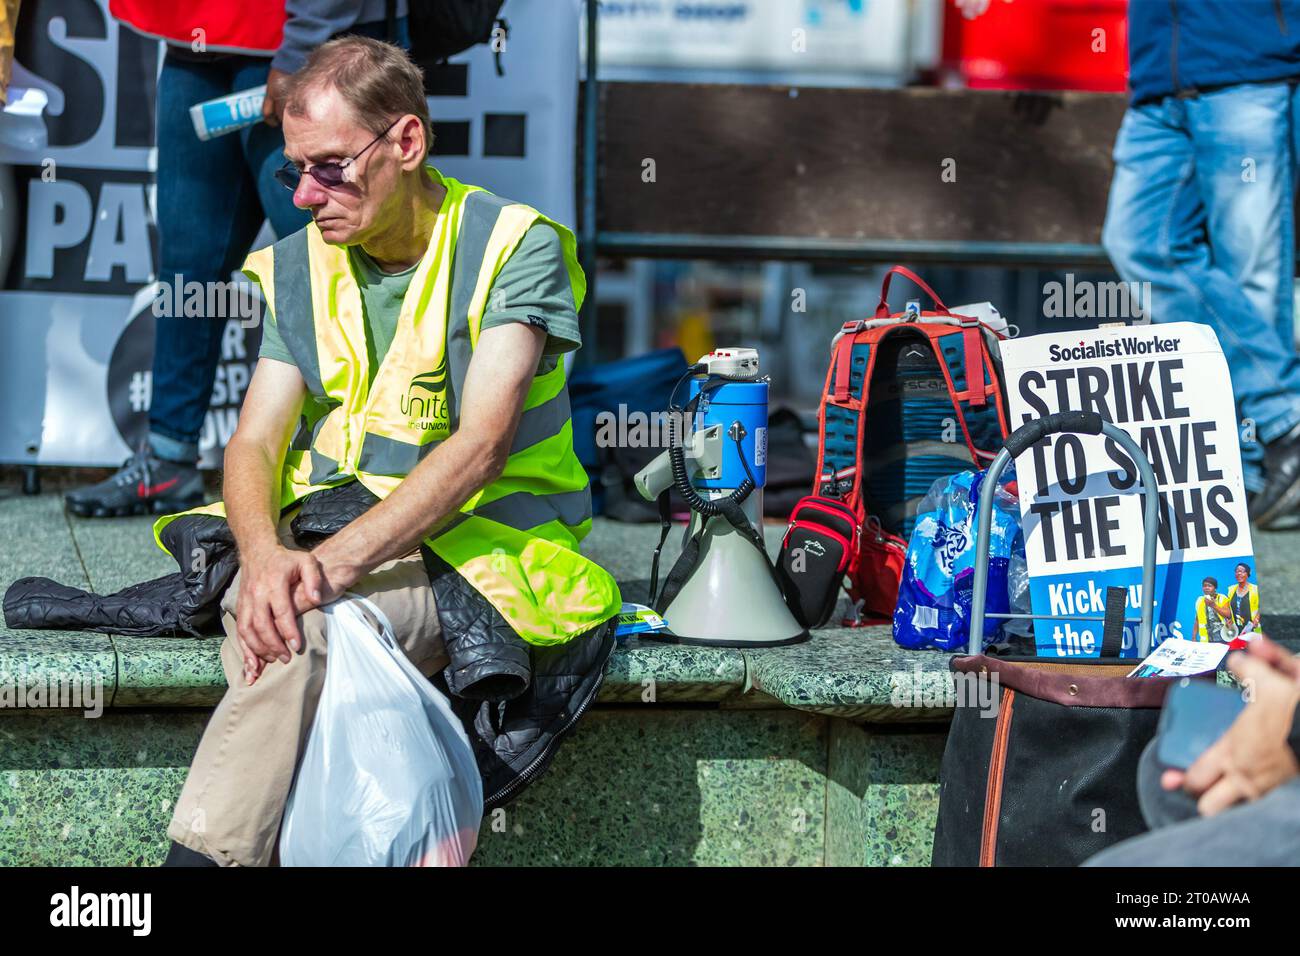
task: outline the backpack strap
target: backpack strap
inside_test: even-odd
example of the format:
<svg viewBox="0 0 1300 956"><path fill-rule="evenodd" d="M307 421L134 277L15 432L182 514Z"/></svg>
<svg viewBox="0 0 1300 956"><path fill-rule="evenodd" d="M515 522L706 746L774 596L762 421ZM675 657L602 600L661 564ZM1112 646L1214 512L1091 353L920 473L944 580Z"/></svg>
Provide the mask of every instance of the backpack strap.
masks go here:
<svg viewBox="0 0 1300 956"><path fill-rule="evenodd" d="M832 401L838 405L847 405L851 397L850 385L852 353L856 335L845 334L836 342L833 363L835 369ZM846 329L855 323L846 323Z"/></svg>
<svg viewBox="0 0 1300 956"><path fill-rule="evenodd" d="M971 407L984 407L987 403L985 384L985 373L983 359L982 334L978 320L967 321L963 316L962 327L967 393L966 398Z"/></svg>
<svg viewBox="0 0 1300 956"><path fill-rule="evenodd" d="M911 281L927 294L940 312L948 314L948 310L928 284L912 271L902 266L894 265L886 273L882 284L881 297L875 313L878 318L888 318L890 314L887 298L892 275L898 273Z"/></svg>
<svg viewBox="0 0 1300 956"><path fill-rule="evenodd" d="M959 321L963 331L964 357L967 387L965 398L972 407L984 407L987 403L981 335L981 324L978 319L952 314L926 282L906 267L895 265L886 272L882 285L881 297L876 310L877 320L891 317L887 299L892 276L897 273L910 280L928 295L938 311ZM849 391L847 379L847 370L849 352L837 353L837 367L835 397L836 403L847 400ZM845 335L837 345L841 345L849 336Z"/></svg>

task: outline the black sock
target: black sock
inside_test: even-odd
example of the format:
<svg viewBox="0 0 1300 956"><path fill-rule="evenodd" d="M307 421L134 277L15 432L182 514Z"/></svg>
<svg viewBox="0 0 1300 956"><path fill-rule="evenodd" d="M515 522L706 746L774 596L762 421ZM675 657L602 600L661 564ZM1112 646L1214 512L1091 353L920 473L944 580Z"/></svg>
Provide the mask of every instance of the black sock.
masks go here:
<svg viewBox="0 0 1300 956"><path fill-rule="evenodd" d="M167 867L217 867L219 864L210 858L172 840L166 859L160 866Z"/></svg>

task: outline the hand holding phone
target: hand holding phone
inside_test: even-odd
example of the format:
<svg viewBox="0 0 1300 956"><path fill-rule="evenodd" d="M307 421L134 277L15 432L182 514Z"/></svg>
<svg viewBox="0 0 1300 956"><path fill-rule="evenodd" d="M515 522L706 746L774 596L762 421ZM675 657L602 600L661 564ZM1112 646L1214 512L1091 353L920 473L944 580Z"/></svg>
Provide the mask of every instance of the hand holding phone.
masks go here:
<svg viewBox="0 0 1300 956"><path fill-rule="evenodd" d="M1163 766L1184 770L1224 734L1244 709L1245 703L1240 691L1220 686L1209 680L1183 677L1171 687L1165 702L1158 729L1157 758Z"/></svg>
<svg viewBox="0 0 1300 956"><path fill-rule="evenodd" d="M1197 811L1203 816L1212 816L1239 803L1260 798L1300 774L1300 756L1290 738L1300 712L1300 659L1261 635L1251 642L1247 652L1230 655L1227 667L1244 688L1238 698L1249 703L1221 735L1184 770L1167 768L1161 778L1161 786L1167 790L1182 788L1197 798ZM1188 754L1177 755L1177 742L1169 744L1168 760L1183 764L1196 746L1187 747ZM1172 722L1181 720L1172 713L1161 717ZM1170 688L1182 696L1186 691ZM1156 758L1162 759L1158 743Z"/></svg>

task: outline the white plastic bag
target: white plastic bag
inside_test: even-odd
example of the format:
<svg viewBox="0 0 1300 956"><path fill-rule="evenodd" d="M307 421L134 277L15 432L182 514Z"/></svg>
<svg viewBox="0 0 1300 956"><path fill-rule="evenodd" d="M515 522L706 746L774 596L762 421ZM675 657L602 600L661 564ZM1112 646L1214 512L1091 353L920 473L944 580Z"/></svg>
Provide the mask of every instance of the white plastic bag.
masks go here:
<svg viewBox="0 0 1300 956"><path fill-rule="evenodd" d="M327 617L328 657L323 691L304 755L287 802L281 830L280 857L283 866L464 866L475 848L483 810L482 781L468 738L446 699L401 652L387 617L371 602L352 593L322 608ZM361 611L363 605L381 623L379 633Z"/></svg>

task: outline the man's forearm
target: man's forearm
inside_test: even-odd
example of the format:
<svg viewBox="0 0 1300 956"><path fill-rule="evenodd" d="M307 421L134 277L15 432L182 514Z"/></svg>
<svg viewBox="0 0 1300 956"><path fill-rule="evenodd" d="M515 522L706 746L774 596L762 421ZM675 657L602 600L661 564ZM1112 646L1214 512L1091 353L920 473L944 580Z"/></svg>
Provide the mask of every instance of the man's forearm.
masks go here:
<svg viewBox="0 0 1300 956"><path fill-rule="evenodd" d="M232 441L227 447L224 460L223 496L226 506L227 519L241 555L247 555L279 545L276 529L278 517L280 465L260 444Z"/></svg>
<svg viewBox="0 0 1300 956"><path fill-rule="evenodd" d="M545 342L545 332L531 324L513 323L482 331L465 377L459 427L398 483L390 495L313 550L333 590L335 585L345 588L386 561L410 554L424 538L444 527L467 500L501 476L509 456Z"/></svg>
<svg viewBox="0 0 1300 956"><path fill-rule="evenodd" d="M505 457L493 455L490 447L458 431L443 442L403 480L390 495L320 546L326 553L323 558L351 564L363 575L384 562L410 553L434 530L446 523L471 496L499 476Z"/></svg>
<svg viewBox="0 0 1300 956"><path fill-rule="evenodd" d="M287 15L281 45L270 63L273 68L289 73L295 72L302 67L309 53L336 34L344 32L354 25L363 4L349 0L288 0L285 6Z"/></svg>

